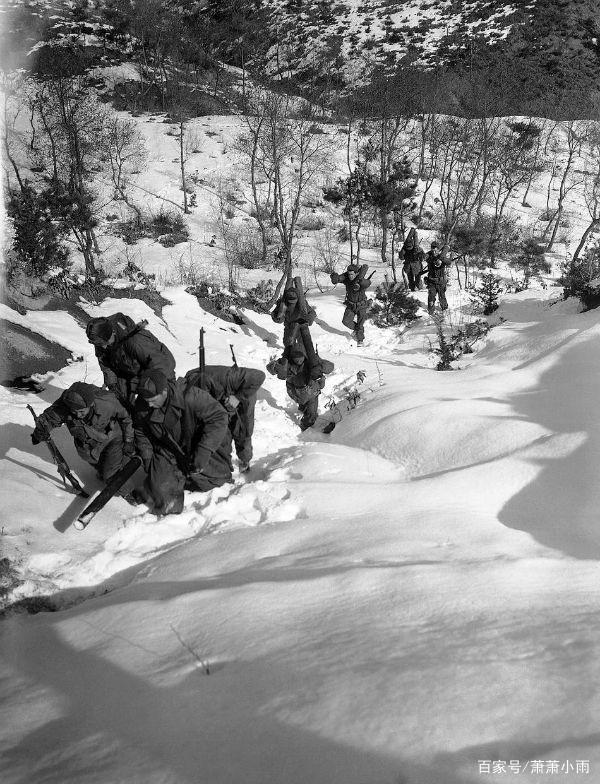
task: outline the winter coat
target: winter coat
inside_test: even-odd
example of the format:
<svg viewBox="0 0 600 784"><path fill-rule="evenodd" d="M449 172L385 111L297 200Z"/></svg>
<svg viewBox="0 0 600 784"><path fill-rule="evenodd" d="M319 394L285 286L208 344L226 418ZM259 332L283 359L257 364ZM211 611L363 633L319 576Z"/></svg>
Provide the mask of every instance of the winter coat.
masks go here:
<svg viewBox="0 0 600 784"><path fill-rule="evenodd" d="M427 270L427 286L434 286L439 289L445 289L448 282L448 270L452 261L443 254L436 258L443 261L439 267L435 267L435 256L432 251L429 251L426 256Z"/></svg>
<svg viewBox="0 0 600 784"><path fill-rule="evenodd" d="M423 265L425 258L425 253L420 247L416 247L409 250L405 250L401 257L405 267L409 266L412 268L414 275L421 275Z"/></svg>
<svg viewBox="0 0 600 784"><path fill-rule="evenodd" d="M136 447L146 467L155 453L162 454L166 453L175 459L183 473L204 471L211 459L226 464L231 471L230 457L231 439L228 428L228 413L206 390L187 386L184 378L169 382L167 399L160 409L149 408L143 399L137 397L134 415Z"/></svg>
<svg viewBox="0 0 600 784"><path fill-rule="evenodd" d="M185 381L188 386L196 386L206 391L224 407L229 416L229 427L232 434L238 456L242 462L249 462L252 456L252 436L254 429L254 414L257 392L265 380L265 373L257 369L233 366L210 365L205 367L202 382L200 378L201 374L199 368L188 372L185 377ZM229 395L234 395L239 401L238 406L232 406L228 401Z"/></svg>
<svg viewBox="0 0 600 784"><path fill-rule="evenodd" d="M79 456L87 462L93 464L97 463L102 452L111 441L121 437L123 442L132 444L134 440L134 431L131 417L113 393L96 386L77 381L39 416L36 429L53 429L65 424L73 438ZM76 418L68 406L62 400L67 391L73 391L82 395L86 401L91 400L89 410L83 419Z"/></svg>
<svg viewBox="0 0 600 784"><path fill-rule="evenodd" d="M361 308L366 308L367 304L367 300L365 291L371 285L371 281L363 277L359 274L351 281L347 272L340 274L334 272L330 274L330 278L333 284L342 283L346 286L346 296L344 302L345 305L355 310Z"/></svg>
<svg viewBox="0 0 600 784"><path fill-rule="evenodd" d="M140 375L146 370L154 370L162 372L168 379L174 379L175 360L168 348L146 329L135 330L135 324L131 318L120 313L107 317L113 326L115 341L105 348L97 346L95 352L104 375L104 382L107 387L115 391L122 399L127 400L136 390Z"/></svg>
<svg viewBox="0 0 600 784"><path fill-rule="evenodd" d="M298 301L291 307L287 305L282 297L278 301L271 314L272 320L276 323L284 323L283 345L287 346L294 342L297 335L297 325L305 323L311 326L316 318L316 311L307 303L306 311L302 309Z"/></svg>
<svg viewBox="0 0 600 784"><path fill-rule="evenodd" d="M289 369L293 365L288 365L288 371L286 380L286 386L288 393L292 399L300 405L304 405L310 400L318 397L325 384L325 380L322 376L317 379L312 378L308 363L304 363L297 373L290 373Z"/></svg>
<svg viewBox="0 0 600 784"><path fill-rule="evenodd" d="M328 360L319 357L317 366L311 366L307 357L297 372L293 371L298 366L288 361L287 351L281 359L285 362L286 374L285 378L288 394L298 403L302 405L319 395L325 384L324 376L334 371L334 364Z"/></svg>
<svg viewBox="0 0 600 784"><path fill-rule="evenodd" d="M256 393L265 381L265 375L263 371L251 368L215 365L207 365L204 370L204 375L201 383L201 372L199 368L190 371L185 375L186 385L199 387L207 391L213 398L217 400L226 408L225 401L232 394L243 403Z"/></svg>
<svg viewBox="0 0 600 784"><path fill-rule="evenodd" d="M413 263L413 262L417 256L424 257L424 253L419 245L419 241L416 229L411 228L399 252L399 258L406 263Z"/></svg>

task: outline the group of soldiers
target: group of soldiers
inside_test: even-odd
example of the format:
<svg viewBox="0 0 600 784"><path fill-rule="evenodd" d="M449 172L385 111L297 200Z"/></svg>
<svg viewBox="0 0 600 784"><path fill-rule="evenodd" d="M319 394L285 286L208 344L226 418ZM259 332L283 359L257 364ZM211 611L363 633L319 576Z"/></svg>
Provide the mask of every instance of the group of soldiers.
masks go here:
<svg viewBox="0 0 600 784"><path fill-rule="evenodd" d="M77 381L38 417L31 439L35 445L48 438L51 430L66 423L81 458L95 467L100 480L107 483L135 454L140 457L145 473L145 481L126 496L131 503L146 503L157 514L181 513L184 505L184 489L206 491L232 481L232 444L235 448L240 472L248 471L252 455L252 438L257 394L265 379L265 373L255 368L222 365L202 366L188 372L184 378L175 377L175 359L167 347L146 329L147 321L138 324L122 313L91 319L85 331L93 347L104 377L104 388ZM334 371L333 363L320 357L312 341L310 330L317 312L306 301L300 278L289 279L271 314L273 321L284 325L282 356L271 359L266 370L285 382L288 396L299 405L301 431L313 426L318 417L318 398L325 384L325 376ZM444 250L434 241L427 255L421 250L415 229L411 229L401 249L403 268L410 290L421 289L423 273L428 289L428 310L432 314L437 296L443 311L448 307L445 295L449 262ZM364 339L364 326L368 305L366 291L370 285L366 265L350 264L344 274L331 273L332 284L343 283L346 290L342 323L351 331L359 347Z"/></svg>
<svg viewBox="0 0 600 784"><path fill-rule="evenodd" d="M87 339L94 347L104 378L104 388L82 382L74 383L38 417L31 440L35 444L47 439L52 429L66 424L81 458L95 467L100 480L107 483L136 453L141 459L145 473L144 483L126 496L131 503L146 503L158 515L180 513L183 509L185 489L205 491L232 481L232 442L235 447L241 473L247 471L252 457L252 439L257 392L266 378L262 371L246 367L213 365L190 370L184 378L175 378L175 359L167 347L145 328L146 322L136 324L126 315L119 313L110 316L91 319L86 328Z"/></svg>
<svg viewBox="0 0 600 784"><path fill-rule="evenodd" d="M265 379L264 371L246 367L202 364L181 378L175 376L175 360L169 349L146 328L147 322L136 323L122 312L91 319L85 328L88 341L93 345L104 380L103 388L84 382L75 382L38 417L31 439L34 445L47 440L52 430L65 424L73 438L79 456L94 467L100 480L107 484L135 454L141 459L145 475L143 483L124 496L132 503L146 503L157 515L178 514L184 509L184 490L206 491L232 481L232 444L235 448L240 472L248 471L253 454L252 441L257 394ZM272 314L273 320L284 325L284 355L268 364L268 369L285 381L288 394L298 405L302 416L299 427L303 430L315 423L318 413L318 397L324 385L324 376L333 371L333 363L319 357L312 344L309 329L316 316L315 310L307 305L301 285L290 284L286 287Z"/></svg>
<svg viewBox="0 0 600 784"><path fill-rule="evenodd" d="M428 290L428 313L433 316L436 300L437 298L442 311L447 310L448 305L445 293L448 283L448 269L451 263L446 246L441 247L437 241L433 241L427 255L420 246L416 229L411 228L403 244L399 255L403 263L403 275L409 289L413 291L422 289L422 276L425 275L424 280Z"/></svg>

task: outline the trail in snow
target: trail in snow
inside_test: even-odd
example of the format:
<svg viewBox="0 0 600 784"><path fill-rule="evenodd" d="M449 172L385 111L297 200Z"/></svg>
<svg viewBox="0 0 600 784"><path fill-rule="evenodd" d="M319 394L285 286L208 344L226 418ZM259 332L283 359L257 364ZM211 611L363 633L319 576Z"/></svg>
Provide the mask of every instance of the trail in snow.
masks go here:
<svg viewBox="0 0 600 784"><path fill-rule="evenodd" d="M291 497L280 476L298 447L308 448L312 441L328 440L319 430L330 418L324 402L341 397L345 388L356 380L356 370L367 368L368 379L361 389L363 397L372 393L382 381L371 352L391 358L403 338L394 338L390 330L370 329L368 346L358 350L347 332L334 326L341 311L339 297L320 297L318 309L325 315L313 333L322 355L331 357L336 364L321 397L321 415L315 431L299 433L297 407L287 396L285 384L269 376L259 395L256 412L255 454L250 474L235 477L234 484L203 494L187 494L184 513L159 520L143 506L135 510L118 497L99 513L83 535L70 526L86 502L65 492L44 449L30 445L31 421L25 406L30 402L39 412L76 379L102 384L101 372L82 327L70 316L60 313L33 313L28 325L73 352L76 361L45 379L47 390L40 396L0 391L6 402L6 423L2 424L6 480L3 490L4 540L8 556L18 564L23 580L11 597L16 601L29 596L52 595L58 604L77 600L129 580L133 566L190 538L233 529L295 519L303 514L302 502ZM170 302L159 319L145 303L134 300L108 300L97 306L82 304L92 317L122 310L136 320L147 319L152 332L174 352L179 376L197 365L198 332L201 325L206 331L206 363L229 363L231 343L239 364L263 368L271 356L282 350L280 329L267 314L247 312L244 326L231 325L201 310L195 298L179 288L168 291ZM56 443L91 492L99 485L90 467L80 461L64 428L54 432ZM24 317L5 307L4 315L18 324ZM20 489L26 483L32 492L24 497Z"/></svg>
<svg viewBox="0 0 600 784"><path fill-rule="evenodd" d="M597 620L600 539L597 517L599 430L595 407L600 326L597 312L579 314L571 302L550 305L550 293L525 292L507 298L499 314L508 319L492 330L456 372L436 373L425 345L435 326L425 317L400 336L368 326L366 345L359 350L339 328L342 299L332 292L312 297L319 315L313 335L321 353L337 363L321 400L366 370L364 397L330 435L297 429L297 415L282 383L269 376L258 402L254 468L231 485L208 494L187 494L184 514L161 519L116 499L84 533L57 532L51 522L68 504L45 457L28 444L23 407L34 395L4 392L11 440L6 453L10 492L4 497L5 509L29 529L6 531L27 554L30 583L22 591L57 593L65 604L109 587L111 592L58 613L9 618L0 664L1 697L11 719L1 730L6 784L35 780L75 784L92 774L97 784L229 784L233 781L298 784L476 784L479 759L589 761L594 771L600 763L600 743L594 730L600 711L596 689L600 627ZM142 303L118 301L176 350L179 374L195 365L198 326L207 329L208 361L226 362L233 342L239 362L263 366L281 339L268 315L250 314L247 325L233 330L200 311L194 298L177 289L161 323ZM85 365L75 363L48 378L54 398ZM86 359L85 338L74 327L69 342ZM48 324L50 338L63 327L59 316ZM573 772L559 777L567 784L582 780ZM93 310L111 313L114 301ZM499 784L506 776L485 776Z"/></svg>

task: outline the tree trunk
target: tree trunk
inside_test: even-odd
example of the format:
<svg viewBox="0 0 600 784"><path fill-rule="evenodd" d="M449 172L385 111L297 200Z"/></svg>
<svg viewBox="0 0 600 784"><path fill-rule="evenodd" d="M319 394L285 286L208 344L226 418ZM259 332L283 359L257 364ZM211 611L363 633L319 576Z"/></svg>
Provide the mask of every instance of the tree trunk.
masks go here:
<svg viewBox="0 0 600 784"><path fill-rule="evenodd" d="M350 261L353 262L354 256L354 248L352 228L352 215L353 203L352 198L350 195L348 206L348 229L350 245ZM346 155L349 174L352 175L352 169L350 156L352 117L348 121L347 140Z"/></svg>
<svg viewBox="0 0 600 784"><path fill-rule="evenodd" d="M383 264L387 264L387 253L388 231L388 216L383 208L380 212L380 218L382 230L382 238L381 253L381 257Z"/></svg>
<svg viewBox="0 0 600 784"><path fill-rule="evenodd" d="M286 282L291 276L291 265L286 265L281 277L277 284L273 295L271 299L267 302L265 307L270 310L274 305L280 297L281 291L284 286Z"/></svg>
<svg viewBox="0 0 600 784"><path fill-rule="evenodd" d="M585 230L579 243L575 251L572 259L572 263L575 263L578 259L584 247L589 236L596 228L600 226L600 218L594 218L590 223Z"/></svg>
<svg viewBox="0 0 600 784"><path fill-rule="evenodd" d="M460 271L458 263L458 258L455 258L455 264L457 275L457 280L459 285L459 289L463 290L462 289L462 285L460 279Z"/></svg>
<svg viewBox="0 0 600 784"><path fill-rule="evenodd" d="M184 121L180 119L180 162L181 176L183 195L183 207L185 215L189 213L188 204L186 185L185 172L184 140L185 128Z"/></svg>

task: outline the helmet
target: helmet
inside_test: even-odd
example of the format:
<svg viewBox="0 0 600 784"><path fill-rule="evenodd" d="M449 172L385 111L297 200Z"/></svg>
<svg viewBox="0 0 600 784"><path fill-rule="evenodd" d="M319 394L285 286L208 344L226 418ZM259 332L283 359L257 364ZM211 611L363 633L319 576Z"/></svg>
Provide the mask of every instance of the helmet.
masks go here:
<svg viewBox="0 0 600 784"><path fill-rule="evenodd" d="M94 389L83 382L76 382L61 394L61 402L72 412L76 412L83 409L90 407L94 401Z"/></svg>
<svg viewBox="0 0 600 784"><path fill-rule="evenodd" d="M298 300L298 293L295 288L295 287L291 286L285 290L283 297L285 304L289 304Z"/></svg>
<svg viewBox="0 0 600 784"><path fill-rule="evenodd" d="M156 370L147 370L141 375L137 389L138 395L145 399L152 398L160 394L167 389L168 383L167 377L161 372Z"/></svg>
<svg viewBox="0 0 600 784"><path fill-rule="evenodd" d="M86 334L89 342L93 344L103 343L107 343L113 335L113 327L109 319L104 317L90 319L86 329Z"/></svg>
<svg viewBox="0 0 600 784"><path fill-rule="evenodd" d="M292 364L296 365L300 365L304 363L306 356L303 350L297 347L296 347L291 349L289 356L289 360Z"/></svg>

